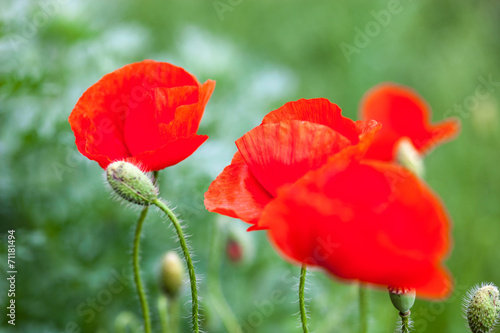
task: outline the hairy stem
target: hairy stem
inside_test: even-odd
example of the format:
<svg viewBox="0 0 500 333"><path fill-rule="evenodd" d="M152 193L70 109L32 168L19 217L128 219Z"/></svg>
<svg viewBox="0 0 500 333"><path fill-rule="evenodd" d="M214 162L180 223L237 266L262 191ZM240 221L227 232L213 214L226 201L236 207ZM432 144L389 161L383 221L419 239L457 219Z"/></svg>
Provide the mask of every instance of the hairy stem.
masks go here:
<svg viewBox="0 0 500 333"><path fill-rule="evenodd" d="M410 316L411 312L409 311L405 313L401 313L401 311L399 314L401 318L401 333L409 333L410 331Z"/></svg>
<svg viewBox="0 0 500 333"><path fill-rule="evenodd" d="M138 296L140 301L144 322L144 328L146 333L151 333L151 322L149 308L141 278L140 274L139 261L139 253L141 230L148 211L148 205L142 210L138 220L135 232L133 247L133 264L134 280Z"/></svg>
<svg viewBox="0 0 500 333"><path fill-rule="evenodd" d="M172 222L174 226L178 236L179 240L186 262L188 269L190 279L192 299L192 323L194 332L199 333L199 324L198 301L196 279L194 267L188 248L186 242L182 229L178 220L174 213L162 202L157 199L152 202L163 211L169 218Z"/></svg>
<svg viewBox="0 0 500 333"><path fill-rule="evenodd" d="M140 274L139 259L140 240L142 227L148 212L148 206L145 206L142 211L137 222L134 238L132 256L133 254L133 267L134 281L140 302L143 315L144 323L144 327L145 333L151 333L151 323L149 307ZM158 171L153 171L153 182L156 182L158 175Z"/></svg>
<svg viewBox="0 0 500 333"><path fill-rule="evenodd" d="M307 326L307 315L304 296L305 286L307 267L305 264L302 264L300 276L299 289L299 298L300 314L303 332L305 333L309 332Z"/></svg>

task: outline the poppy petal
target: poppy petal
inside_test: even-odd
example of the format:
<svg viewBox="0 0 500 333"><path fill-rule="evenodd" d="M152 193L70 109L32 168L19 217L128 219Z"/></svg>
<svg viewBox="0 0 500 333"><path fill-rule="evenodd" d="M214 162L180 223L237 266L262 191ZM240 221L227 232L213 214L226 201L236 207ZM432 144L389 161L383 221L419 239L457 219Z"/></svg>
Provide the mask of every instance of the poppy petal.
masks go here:
<svg viewBox="0 0 500 333"><path fill-rule="evenodd" d="M213 82L209 80L204 85L200 85L196 78L181 68L170 64L148 60L127 65L104 76L84 93L75 106L69 118L79 151L90 159L95 160L104 168L112 161L125 159L135 155L144 154L149 157L152 151L158 150L167 143L166 139L172 140L184 137L179 148L190 147L201 139L194 137L205 105L213 89ZM160 128L160 118L173 119L176 109L181 109L179 120L187 122L183 124L175 124L176 130L175 136L166 135ZM157 108L154 92L157 89L173 89L175 93L169 95L168 106L161 110ZM174 106L174 102L189 103L192 118L185 115L190 111L182 111L182 106ZM190 155L192 150L173 155ZM202 102L197 104L194 100L196 96ZM176 149L173 145L169 144L170 149ZM195 90L199 91L198 97Z"/></svg>
<svg viewBox="0 0 500 333"><path fill-rule="evenodd" d="M157 107L169 100L169 105L178 106L174 111L172 121L161 121L160 129L163 140L171 140L175 138L186 137L193 135L197 132L206 105L215 87L215 81L207 80L199 89L193 90L192 94L196 93L196 97L188 93L188 99L174 103L170 102L175 98L175 93L172 99L164 95L163 88L159 88L156 92L157 96Z"/></svg>
<svg viewBox="0 0 500 333"><path fill-rule="evenodd" d="M240 219L248 223L256 224L264 207L272 200L272 196L264 189L250 172L248 167L242 157L239 151L234 156L230 165L225 168L222 172L211 184L208 190L205 194L205 205L207 210L232 217Z"/></svg>
<svg viewBox="0 0 500 333"><path fill-rule="evenodd" d="M291 120L278 123L270 123L261 125L253 129L237 140L236 144L251 172L259 182L271 195L275 196L277 190L280 186L294 182L309 171L317 168L325 163L330 156L338 152L343 148L350 145L349 140L326 126L303 121Z"/></svg>
<svg viewBox="0 0 500 333"><path fill-rule="evenodd" d="M324 98L318 98L314 99L302 99L287 103L278 109L267 114L263 119L262 124L273 123L277 123L286 120L302 120L327 126L331 128L345 137L350 140L352 144L356 144L358 141L358 132L356 131L354 122L350 119L342 116L340 107L337 105Z"/></svg>
<svg viewBox="0 0 500 333"><path fill-rule="evenodd" d="M332 274L341 279L362 281L376 285L414 287L420 296L432 298L444 298L451 288L449 275L441 268L441 262L448 250L449 220L438 198L410 172L395 165L372 162L352 165L340 172L335 162L330 162L320 169L313 171L293 185L281 188L276 198L266 206L259 222L262 227L267 227L269 237L281 253L290 260L323 267Z"/></svg>
<svg viewBox="0 0 500 333"><path fill-rule="evenodd" d="M384 125L367 153L367 158L388 161L394 160L394 149L398 141L404 137L409 137L416 149L422 153L426 153L435 146L455 136L459 132L458 120L449 120L442 124L430 125L431 110L425 100L415 91L407 87L391 83L384 83L373 88L365 94L360 107L360 118L366 120L373 118Z"/></svg>
<svg viewBox="0 0 500 333"><path fill-rule="evenodd" d="M144 152L135 156L129 157L123 160L138 165L145 172L160 170L176 164L190 156L200 146L209 138L205 135L195 135L187 138L180 138L174 141L168 142L158 149Z"/></svg>

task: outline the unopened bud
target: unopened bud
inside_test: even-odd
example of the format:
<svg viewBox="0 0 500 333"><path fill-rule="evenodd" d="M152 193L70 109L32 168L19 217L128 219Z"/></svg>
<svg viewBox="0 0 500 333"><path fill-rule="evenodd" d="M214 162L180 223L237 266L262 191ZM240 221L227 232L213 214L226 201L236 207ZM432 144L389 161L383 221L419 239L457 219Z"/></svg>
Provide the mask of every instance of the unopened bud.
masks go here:
<svg viewBox="0 0 500 333"><path fill-rule="evenodd" d="M243 254L243 250L241 245L238 240L235 239L230 237L227 241L226 248L226 252L228 257L230 261L234 263L238 263L242 260Z"/></svg>
<svg viewBox="0 0 500 333"><path fill-rule="evenodd" d="M500 309L499 294L498 288L492 284L484 284L480 287L474 287L469 291L464 303L464 310L470 331L473 333L484 333L491 332L497 324Z"/></svg>
<svg viewBox="0 0 500 333"><path fill-rule="evenodd" d="M414 289L389 287L389 295L392 303L396 309L400 311L401 314L405 314L410 310L413 305L415 301L415 297L416 293Z"/></svg>
<svg viewBox="0 0 500 333"><path fill-rule="evenodd" d="M160 281L162 289L169 298L176 298L178 295L182 286L184 279L184 268L183 263L177 253L173 251L168 251L164 256L162 260Z"/></svg>
<svg viewBox="0 0 500 333"><path fill-rule="evenodd" d="M396 149L397 162L418 176L422 178L424 175L424 166L423 159L420 153L416 149L410 139L406 138L402 138L397 144Z"/></svg>
<svg viewBox="0 0 500 333"><path fill-rule="evenodd" d="M146 206L150 205L153 201L157 199L157 190L150 178L137 167L130 163L122 161L114 162L109 165L106 170L107 179L110 185L117 194L124 199L133 203Z"/></svg>

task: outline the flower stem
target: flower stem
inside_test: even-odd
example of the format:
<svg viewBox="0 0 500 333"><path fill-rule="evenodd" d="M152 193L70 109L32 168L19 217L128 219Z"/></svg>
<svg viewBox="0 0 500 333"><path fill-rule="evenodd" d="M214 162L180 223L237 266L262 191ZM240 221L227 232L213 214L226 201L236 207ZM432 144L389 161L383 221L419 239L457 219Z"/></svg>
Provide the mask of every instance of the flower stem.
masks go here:
<svg viewBox="0 0 500 333"><path fill-rule="evenodd" d="M359 284L359 308L360 332L363 333L367 333L367 301L366 288L362 285L364 284Z"/></svg>
<svg viewBox="0 0 500 333"><path fill-rule="evenodd" d="M196 279L193 263L188 249L182 229L178 220L174 213L162 202L157 199L152 202L158 207L169 217L173 224L177 232L180 244L183 251L188 269L190 279L192 299L192 320L193 328L194 332L199 333L199 326L198 301Z"/></svg>
<svg viewBox="0 0 500 333"><path fill-rule="evenodd" d="M151 333L151 325L150 314L148 304L141 279L140 273L139 262L139 255L140 239L142 226L146 217L148 210L148 205L142 210L138 220L135 232L133 247L133 262L134 280L141 306L143 315L145 333Z"/></svg>
<svg viewBox="0 0 500 333"><path fill-rule="evenodd" d="M166 297L162 295L160 295L160 296L157 300L157 305L162 331L162 333L168 333L170 330L169 326L168 305L168 301Z"/></svg>
<svg viewBox="0 0 500 333"><path fill-rule="evenodd" d="M305 286L307 267L305 264L302 264L300 277L299 290L299 299L300 313L303 332L306 333L308 332L307 323L307 315L304 296Z"/></svg>
<svg viewBox="0 0 500 333"><path fill-rule="evenodd" d="M140 274L139 259L140 239L142 227L148 212L148 206L145 206L141 212L137 224L134 237L133 248L133 264L134 280L137 292L140 302L143 314L144 324L145 333L151 333L151 322L149 309L147 300L141 278ZM158 171L153 171L153 182L156 182L158 175Z"/></svg>
<svg viewBox="0 0 500 333"><path fill-rule="evenodd" d="M220 317L225 327L228 332L240 333L243 331L225 298L221 286L219 273L221 261L221 254L223 250L220 244L224 244L220 241L219 233L222 231L219 225L221 223L218 223L213 226L212 231L210 254L207 282L211 300L214 306L214 308Z"/></svg>
<svg viewBox="0 0 500 333"><path fill-rule="evenodd" d="M410 316L411 312L409 311L405 313L401 313L401 311L399 314L401 318L401 333L409 333L410 331Z"/></svg>

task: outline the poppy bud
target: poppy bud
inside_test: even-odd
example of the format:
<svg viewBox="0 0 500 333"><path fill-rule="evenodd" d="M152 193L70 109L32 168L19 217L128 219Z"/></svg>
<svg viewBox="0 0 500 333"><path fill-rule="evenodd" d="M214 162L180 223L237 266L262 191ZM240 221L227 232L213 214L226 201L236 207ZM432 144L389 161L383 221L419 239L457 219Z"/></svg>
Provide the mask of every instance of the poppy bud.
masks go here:
<svg viewBox="0 0 500 333"><path fill-rule="evenodd" d="M499 291L495 285L491 284L483 284L481 288L475 287L470 290L464 302L464 310L468 323L469 328L472 333L484 333L491 332L497 323L500 308Z"/></svg>
<svg viewBox="0 0 500 333"><path fill-rule="evenodd" d="M232 263L239 263L241 260L243 256L243 249L240 243L235 239L231 237L227 240L226 248L226 252L229 259Z"/></svg>
<svg viewBox="0 0 500 333"><path fill-rule="evenodd" d="M164 256L162 260L161 266L161 270L160 281L162 289L169 298L176 298L179 293L183 283L184 272L184 268L183 263L177 253L173 251L168 251Z"/></svg>
<svg viewBox="0 0 500 333"><path fill-rule="evenodd" d="M412 143L410 139L406 138L402 138L397 145L397 152L396 150L398 164L400 164L418 176L422 178L424 174L424 166L423 159L421 155Z"/></svg>
<svg viewBox="0 0 500 333"><path fill-rule="evenodd" d="M119 161L110 164L106 170L107 179L110 185L117 194L122 198L135 204L147 206L157 199L157 192L158 192L151 179L137 167L129 162Z"/></svg>
<svg viewBox="0 0 500 333"><path fill-rule="evenodd" d="M396 309L400 311L401 314L406 314L410 310L413 305L415 301L415 296L416 294L414 289L389 287L389 295L392 303Z"/></svg>

